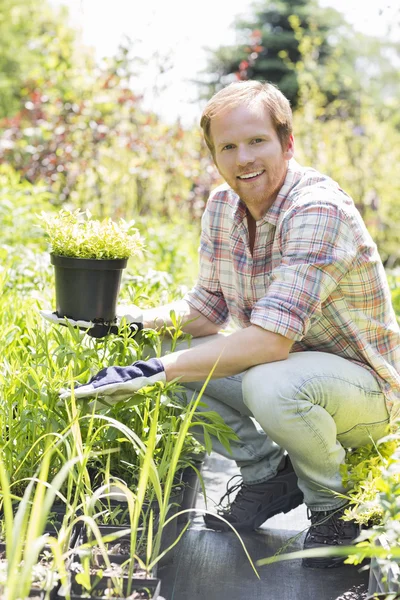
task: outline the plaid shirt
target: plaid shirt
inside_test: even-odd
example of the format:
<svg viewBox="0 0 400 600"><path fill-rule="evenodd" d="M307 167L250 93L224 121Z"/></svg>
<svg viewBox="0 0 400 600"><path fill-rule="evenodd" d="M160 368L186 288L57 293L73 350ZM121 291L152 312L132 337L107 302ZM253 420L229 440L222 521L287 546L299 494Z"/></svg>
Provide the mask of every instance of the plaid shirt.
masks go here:
<svg viewBox="0 0 400 600"><path fill-rule="evenodd" d="M252 324L294 340L291 352L316 350L336 354L366 367L377 377L393 419L400 415L400 333L391 301L391 296L384 269L375 244L352 200L333 180L310 168L304 168L292 159L283 185L275 201L262 219L257 221L253 255L250 250L245 206L234 191L225 184L216 189L210 196L203 216L200 250L200 271L197 284L185 297L188 303L213 322L223 324L230 318L242 329Z"/></svg>

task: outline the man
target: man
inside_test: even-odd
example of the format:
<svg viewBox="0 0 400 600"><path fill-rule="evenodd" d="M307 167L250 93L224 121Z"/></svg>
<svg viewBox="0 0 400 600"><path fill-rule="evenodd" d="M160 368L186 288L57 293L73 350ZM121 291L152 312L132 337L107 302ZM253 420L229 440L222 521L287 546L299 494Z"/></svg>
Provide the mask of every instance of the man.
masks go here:
<svg viewBox="0 0 400 600"><path fill-rule="evenodd" d="M290 104L275 86L255 81L232 83L210 99L200 121L207 144L225 184L211 193L202 221L199 277L196 285L181 302L143 312L145 328L171 322L169 315L172 308L187 322L183 329L194 336L193 347L147 361L139 361L129 368L105 368L85 386L77 389L77 395L125 393L157 380L168 381L178 378L190 389L198 389L215 366L204 399L212 410L217 410L238 435L240 442L232 445L233 454L244 480L230 507L219 513L241 531L252 530L277 513L290 511L304 501L310 510L311 524L303 547L348 545L359 535L356 523L343 521L343 489L339 468L344 459L344 448L364 445L385 435L390 417L397 418L400 396L400 333L392 306L388 285L378 252L352 200L334 181L312 169L301 167L294 159L294 142ZM313 567L331 567L341 563L339 558L305 558L302 564ZM230 318L239 328L228 336L217 334ZM225 527L217 516L206 517L207 526L224 531ZM218 442L213 448L224 453ZM263 431L254 426L254 418Z"/></svg>

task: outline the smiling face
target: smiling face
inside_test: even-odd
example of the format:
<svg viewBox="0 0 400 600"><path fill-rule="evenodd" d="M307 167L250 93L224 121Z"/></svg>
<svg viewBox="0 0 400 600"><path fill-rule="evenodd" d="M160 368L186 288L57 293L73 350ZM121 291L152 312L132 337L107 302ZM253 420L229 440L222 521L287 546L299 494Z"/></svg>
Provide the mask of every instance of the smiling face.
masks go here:
<svg viewBox="0 0 400 600"><path fill-rule="evenodd" d="M284 149L275 130L268 109L259 101L255 100L250 104L244 104L223 110L212 118L211 122L210 131L214 148L214 160L219 172L228 184L239 196L244 203L255 220L261 219L274 202L286 176L288 161L294 155L294 139L292 134Z"/></svg>

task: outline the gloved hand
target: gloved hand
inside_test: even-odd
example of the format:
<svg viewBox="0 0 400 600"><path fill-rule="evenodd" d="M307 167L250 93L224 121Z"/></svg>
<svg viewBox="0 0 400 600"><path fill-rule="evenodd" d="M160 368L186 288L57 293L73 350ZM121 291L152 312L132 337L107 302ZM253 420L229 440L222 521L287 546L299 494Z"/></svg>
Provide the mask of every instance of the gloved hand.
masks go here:
<svg viewBox="0 0 400 600"><path fill-rule="evenodd" d="M164 367L160 359L156 358L152 358L146 361L136 361L132 365L125 367L108 367L101 370L89 380L88 384L77 385L74 390L74 394L77 399L102 396L109 402L114 403L128 398L143 387L152 385L157 382L166 382L166 377ZM63 401L71 396L71 389L60 391L60 397Z"/></svg>
<svg viewBox="0 0 400 600"><path fill-rule="evenodd" d="M68 323L74 327L78 327L88 333L91 337L102 338L110 333L117 334L124 319L131 329L131 335L135 335L139 331L143 329L143 315L141 309L134 305L122 306L117 307L117 313L116 320L111 323L99 323L83 320L76 320L64 317L59 317L56 312L41 310L39 312L44 319L52 323L67 326Z"/></svg>

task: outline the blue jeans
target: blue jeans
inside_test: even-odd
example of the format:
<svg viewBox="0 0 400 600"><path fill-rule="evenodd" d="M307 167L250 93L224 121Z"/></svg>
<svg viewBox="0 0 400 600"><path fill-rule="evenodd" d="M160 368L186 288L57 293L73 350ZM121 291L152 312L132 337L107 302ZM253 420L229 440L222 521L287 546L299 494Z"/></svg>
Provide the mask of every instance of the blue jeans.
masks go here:
<svg viewBox="0 0 400 600"><path fill-rule="evenodd" d="M389 417L384 397L374 376L366 369L338 356L322 352L301 352L290 354L287 360L255 366L241 374L225 378L210 380L202 398L209 410L218 412L241 440L231 444L233 454L229 454L217 439L213 439L213 450L236 461L245 482L250 484L268 480L276 474L278 466L285 451L289 454L308 508L316 510L331 510L343 504L343 499L333 493L347 493L342 484L339 468L345 457L345 448L355 448L376 441L388 432ZM192 339L190 347L212 340L215 336ZM190 390L200 390L203 384L195 382L183 384ZM180 344L177 349L183 349L187 344Z"/></svg>

